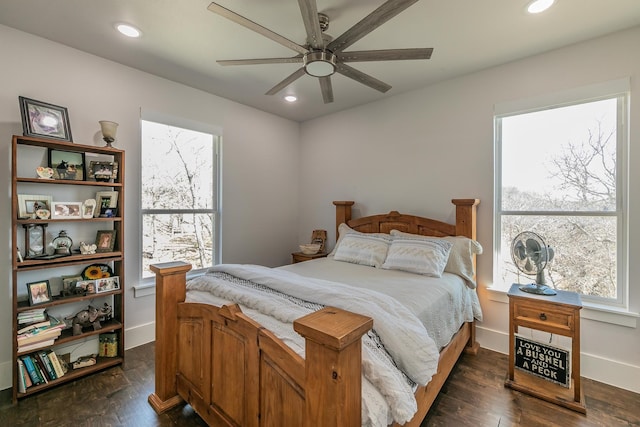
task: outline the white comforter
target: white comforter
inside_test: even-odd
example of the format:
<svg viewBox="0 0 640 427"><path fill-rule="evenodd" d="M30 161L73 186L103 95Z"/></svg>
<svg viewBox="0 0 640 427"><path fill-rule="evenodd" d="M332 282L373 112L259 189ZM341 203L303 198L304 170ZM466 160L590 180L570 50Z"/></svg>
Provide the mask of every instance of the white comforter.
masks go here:
<svg viewBox="0 0 640 427"><path fill-rule="evenodd" d="M303 357L304 343L301 337L293 331L292 324L294 320L317 309L303 304L297 304L279 293L270 292L242 281L249 281L288 295L313 303L341 308L372 317L374 321L374 329L397 366L417 385L426 385L436 371L439 355L438 348L420 320L395 299L378 292L329 281L305 277L287 271L252 265L221 265L213 268L205 275L189 280L187 301L209 302L219 304L231 301L240 304L245 313L272 331ZM412 387L390 361L386 353L380 351L372 336L367 335L363 340L363 394L376 395L376 392L368 389L372 384L384 398L390 410L389 414L377 411L376 405L363 399L363 421L364 425L385 426L392 420L401 424L410 420L417 409ZM216 273L225 273L241 279L233 285Z"/></svg>

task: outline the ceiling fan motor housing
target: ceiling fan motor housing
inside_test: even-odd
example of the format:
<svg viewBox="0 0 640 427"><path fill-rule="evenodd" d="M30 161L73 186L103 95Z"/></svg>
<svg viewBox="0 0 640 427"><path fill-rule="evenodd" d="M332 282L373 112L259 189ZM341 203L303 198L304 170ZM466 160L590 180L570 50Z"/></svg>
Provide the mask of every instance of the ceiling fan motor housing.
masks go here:
<svg viewBox="0 0 640 427"><path fill-rule="evenodd" d="M316 77L325 77L334 74L336 69L336 56L332 53L328 51L322 51L319 50L315 51L311 51L304 55L303 60L305 72L310 75Z"/></svg>

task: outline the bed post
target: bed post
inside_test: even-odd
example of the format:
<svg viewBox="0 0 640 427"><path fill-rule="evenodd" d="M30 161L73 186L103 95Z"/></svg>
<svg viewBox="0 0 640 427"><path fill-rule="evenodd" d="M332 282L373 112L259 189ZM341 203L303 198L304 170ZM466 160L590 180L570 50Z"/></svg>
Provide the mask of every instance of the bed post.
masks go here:
<svg viewBox="0 0 640 427"><path fill-rule="evenodd" d="M373 325L372 318L331 307L327 307L294 321L294 330L305 338L305 426L342 427L361 427L361 389L362 373L361 338Z"/></svg>
<svg viewBox="0 0 640 427"><path fill-rule="evenodd" d="M338 228L340 224L345 223L351 220L351 208L355 201L334 201L333 203L336 207L336 243L338 238Z"/></svg>
<svg viewBox="0 0 640 427"><path fill-rule="evenodd" d="M178 303L184 302L186 295L186 273L191 269L191 265L183 262L170 262L152 265L149 268L156 274L156 325L155 358L155 391L148 398L149 403L157 413L162 413L183 401L177 393L176 379L177 367Z"/></svg>
<svg viewBox="0 0 640 427"><path fill-rule="evenodd" d="M476 215L477 207L480 202L480 199L452 199L452 203L456 205L456 235L464 236L476 240Z"/></svg>
<svg viewBox="0 0 640 427"><path fill-rule="evenodd" d="M452 199L452 203L456 205L456 235L464 236L476 240L476 217L477 207L480 202L480 199ZM470 336L464 351L469 354L477 355L479 349L479 345L476 340L476 324L475 321L470 324ZM473 263L475 268L476 262L475 255L473 255Z"/></svg>

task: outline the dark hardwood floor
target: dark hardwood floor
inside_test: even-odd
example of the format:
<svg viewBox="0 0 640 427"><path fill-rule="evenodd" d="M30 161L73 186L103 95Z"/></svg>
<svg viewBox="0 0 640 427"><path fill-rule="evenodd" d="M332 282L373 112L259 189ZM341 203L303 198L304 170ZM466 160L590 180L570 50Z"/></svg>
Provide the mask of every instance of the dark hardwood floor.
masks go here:
<svg viewBox="0 0 640 427"><path fill-rule="evenodd" d="M431 410L423 422L421 427L442 426L497 426L501 427L514 426L532 427L541 426L560 426L564 427L587 426L615 427L620 426L640 426L640 395L586 379L584 381L587 410L586 416L574 412L503 387L507 364L507 356L482 349L477 357L463 355L449 378ZM154 343L127 350L125 366L112 368L21 400L15 406L10 403L10 390L0 391L0 426L49 426L53 427L116 426L130 427L160 426L205 426L202 421L186 404L158 416L147 403L147 397L153 390Z"/></svg>

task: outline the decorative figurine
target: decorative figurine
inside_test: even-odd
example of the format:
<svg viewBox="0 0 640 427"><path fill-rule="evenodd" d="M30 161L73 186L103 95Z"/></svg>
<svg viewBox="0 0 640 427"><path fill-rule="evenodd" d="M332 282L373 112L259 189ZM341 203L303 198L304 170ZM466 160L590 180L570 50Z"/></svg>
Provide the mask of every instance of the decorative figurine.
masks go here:
<svg viewBox="0 0 640 427"><path fill-rule="evenodd" d="M74 316L66 319L72 319L73 336L82 334L82 328L92 326L94 331L99 330L102 328L100 321L108 320L111 316L112 311L112 307L105 303L102 309L98 309L90 305L89 305L87 309L79 312Z"/></svg>
<svg viewBox="0 0 640 427"><path fill-rule="evenodd" d="M95 254L96 252L97 247L95 243L87 244L84 242L80 242L80 250L81 254Z"/></svg>

